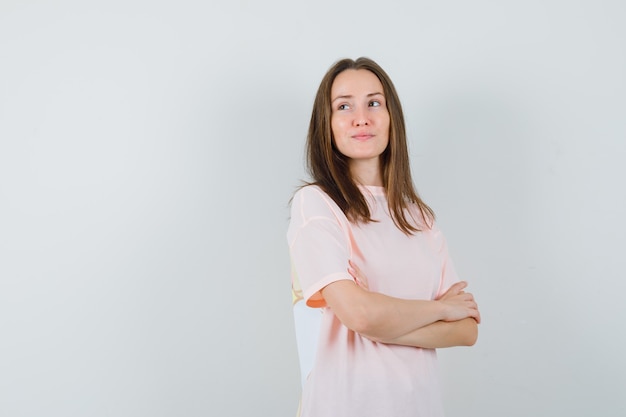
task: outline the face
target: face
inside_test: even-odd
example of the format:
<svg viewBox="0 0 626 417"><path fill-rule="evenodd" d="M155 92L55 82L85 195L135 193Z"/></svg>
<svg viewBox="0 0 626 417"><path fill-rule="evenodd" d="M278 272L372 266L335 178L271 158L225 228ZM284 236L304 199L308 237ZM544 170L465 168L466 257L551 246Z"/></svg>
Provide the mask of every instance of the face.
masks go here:
<svg viewBox="0 0 626 417"><path fill-rule="evenodd" d="M375 74L367 70L362 69L356 70L350 69L342 72L336 76L331 88L331 126L334 137L335 144L340 152L350 159L350 164L372 164L378 166L379 158L388 145L389 141L390 115L387 108L382 84Z"/></svg>

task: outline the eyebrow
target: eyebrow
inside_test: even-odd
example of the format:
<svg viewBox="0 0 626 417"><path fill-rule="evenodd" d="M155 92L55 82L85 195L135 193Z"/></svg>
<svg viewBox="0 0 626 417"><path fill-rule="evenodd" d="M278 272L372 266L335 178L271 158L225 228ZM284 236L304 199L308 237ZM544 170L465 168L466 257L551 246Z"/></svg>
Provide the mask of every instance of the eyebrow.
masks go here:
<svg viewBox="0 0 626 417"><path fill-rule="evenodd" d="M331 103L333 103L338 100L341 99L349 99L355 97L351 95L340 95L331 100ZM379 95L383 96L385 95L379 92L373 92L375 93L370 93L365 97L371 97Z"/></svg>

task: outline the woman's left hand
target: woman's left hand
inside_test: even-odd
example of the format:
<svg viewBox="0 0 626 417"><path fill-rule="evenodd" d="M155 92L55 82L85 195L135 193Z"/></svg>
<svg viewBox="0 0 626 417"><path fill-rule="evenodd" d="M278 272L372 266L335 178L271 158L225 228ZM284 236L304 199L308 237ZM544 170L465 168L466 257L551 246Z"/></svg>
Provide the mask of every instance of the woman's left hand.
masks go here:
<svg viewBox="0 0 626 417"><path fill-rule="evenodd" d="M471 300L475 302L473 295L464 291L468 284L466 281L461 281L454 284L444 293L435 299L435 300L439 301L452 300L456 297L461 295L465 295L470 296ZM481 321L480 312L478 312L478 316L474 318L478 323L482 322Z"/></svg>

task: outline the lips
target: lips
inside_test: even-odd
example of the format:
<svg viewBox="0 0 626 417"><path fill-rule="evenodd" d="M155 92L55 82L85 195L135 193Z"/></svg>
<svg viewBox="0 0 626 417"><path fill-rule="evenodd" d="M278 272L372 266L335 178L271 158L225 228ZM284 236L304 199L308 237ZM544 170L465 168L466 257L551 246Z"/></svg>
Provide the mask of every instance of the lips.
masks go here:
<svg viewBox="0 0 626 417"><path fill-rule="evenodd" d="M360 141L364 141L374 137L374 134L365 132L360 132L356 134L351 136L354 139Z"/></svg>

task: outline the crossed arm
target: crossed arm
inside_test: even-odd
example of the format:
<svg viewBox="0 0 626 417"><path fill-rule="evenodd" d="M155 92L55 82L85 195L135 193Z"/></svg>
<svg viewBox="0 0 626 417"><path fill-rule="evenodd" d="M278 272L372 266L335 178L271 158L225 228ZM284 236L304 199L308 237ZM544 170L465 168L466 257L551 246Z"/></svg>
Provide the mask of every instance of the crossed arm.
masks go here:
<svg viewBox="0 0 626 417"><path fill-rule="evenodd" d="M438 321L397 338L381 341L383 343L394 344L427 348L443 348L457 346L471 346L476 342L478 335L478 330L477 321L473 318L468 318L452 322Z"/></svg>
<svg viewBox="0 0 626 417"><path fill-rule="evenodd" d="M351 281L343 280L331 283L322 290L322 294L327 304L344 325L367 338L382 343L431 348L439 348L455 346L472 346L477 338L477 325L480 321L480 312L472 294L463 291L467 284L463 282L456 283L444 294L436 300L414 300L400 299L369 291ZM358 281L365 281L356 267L353 264L349 271Z"/></svg>

